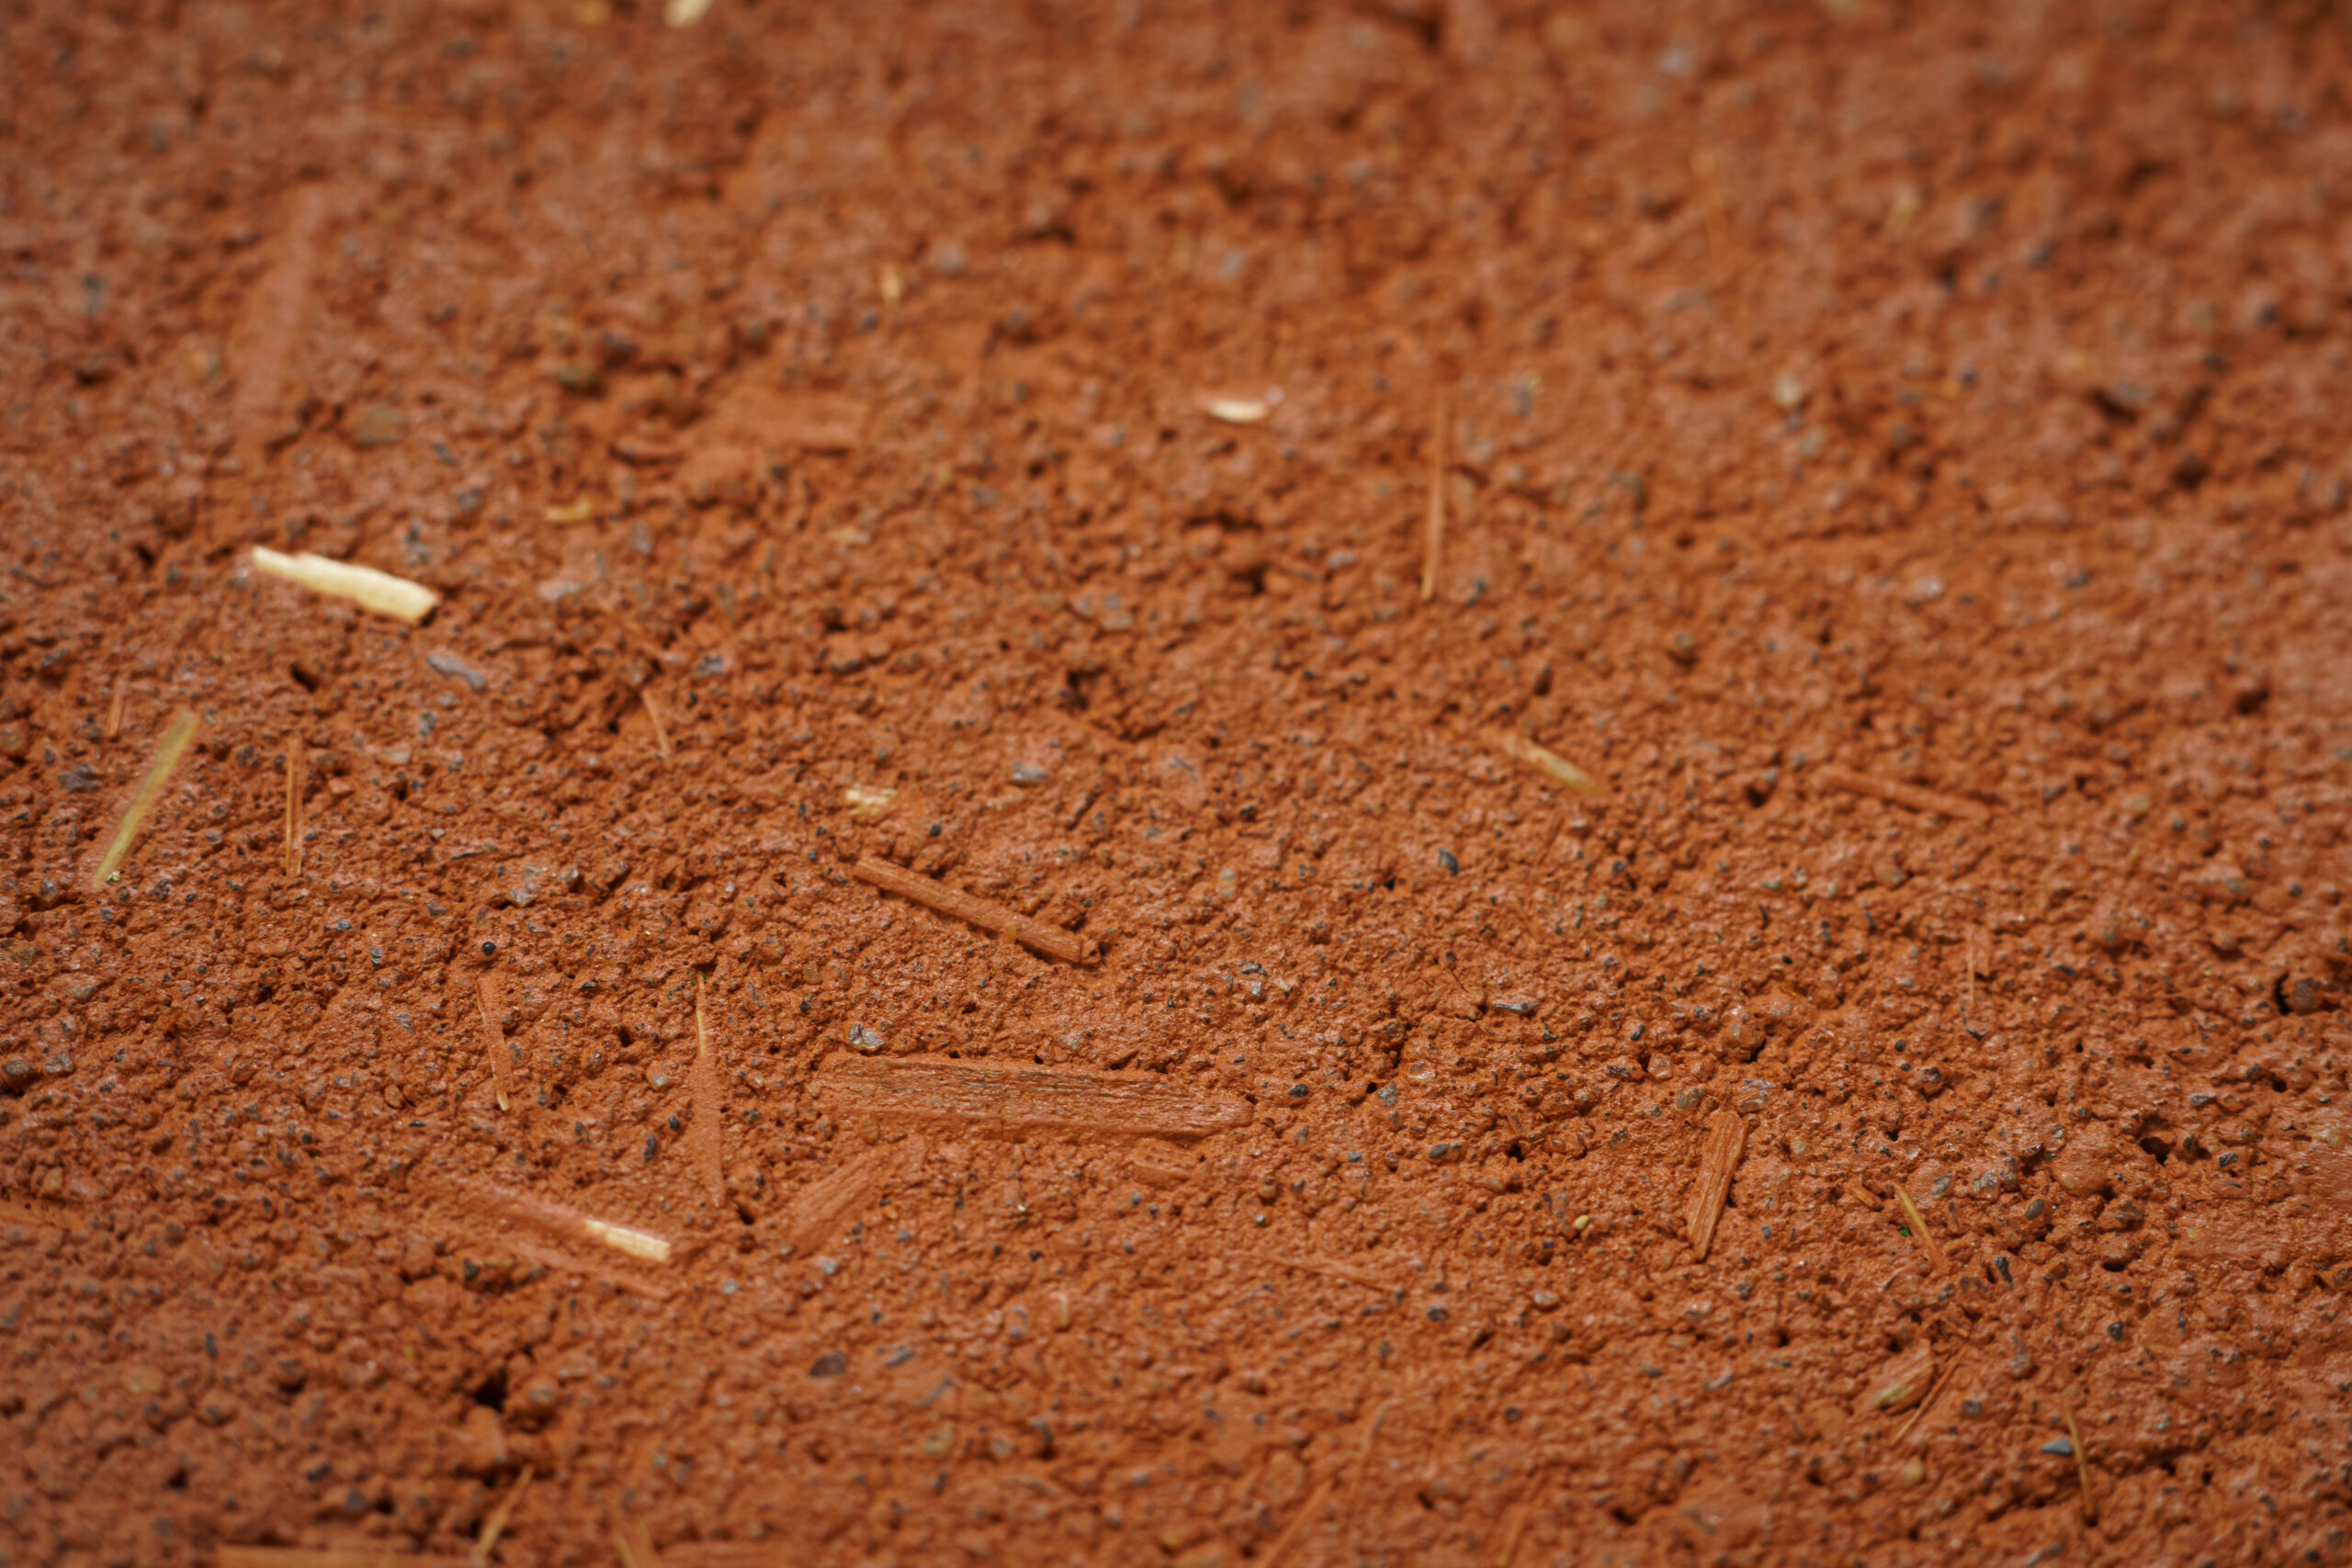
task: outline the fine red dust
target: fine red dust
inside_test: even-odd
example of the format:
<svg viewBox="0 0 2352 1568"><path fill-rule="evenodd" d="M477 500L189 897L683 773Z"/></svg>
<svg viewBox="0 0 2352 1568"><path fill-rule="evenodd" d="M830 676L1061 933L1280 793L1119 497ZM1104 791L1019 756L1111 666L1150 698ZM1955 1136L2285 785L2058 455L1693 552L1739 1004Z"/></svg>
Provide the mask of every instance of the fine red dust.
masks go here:
<svg viewBox="0 0 2352 1568"><path fill-rule="evenodd" d="M322 6L18 1L0 26L0 1564L267 1564L266 1549L364 1549L524 1565L834 1563L2342 1562L2348 1519L2346 803L2352 776L2352 106L2348 13L2317 3L1114 5L716 6L682 29L641 0ZM441 595L416 626L256 570L253 547L374 568ZM197 726L108 882L96 869L184 709Z"/></svg>

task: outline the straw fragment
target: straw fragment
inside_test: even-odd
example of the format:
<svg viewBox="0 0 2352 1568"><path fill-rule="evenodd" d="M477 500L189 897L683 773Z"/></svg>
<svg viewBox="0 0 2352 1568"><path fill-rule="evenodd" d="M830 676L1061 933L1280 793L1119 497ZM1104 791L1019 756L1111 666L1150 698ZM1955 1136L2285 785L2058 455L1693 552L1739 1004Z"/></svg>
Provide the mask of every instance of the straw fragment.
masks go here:
<svg viewBox="0 0 2352 1568"><path fill-rule="evenodd" d="M1600 797L1609 794L1608 785L1553 751L1505 728L1492 731L1489 743L1506 758L1537 771L1552 782L1578 794Z"/></svg>
<svg viewBox="0 0 2352 1568"><path fill-rule="evenodd" d="M1940 1247L1928 1230L1918 1208L1906 1190L1899 1186L1895 1190L1895 1195L1907 1227L1925 1253L1932 1272L1941 1272L1945 1266L1945 1258Z"/></svg>
<svg viewBox="0 0 2352 1568"><path fill-rule="evenodd" d="M704 979L697 974L695 998L696 1052L689 1074L694 1112L686 1134L690 1159L713 1203L723 1208L728 1204L722 1144L723 1092L718 1060L709 1050L706 1024Z"/></svg>
<svg viewBox="0 0 2352 1568"><path fill-rule="evenodd" d="M1442 390L1435 398L1430 448L1429 491L1424 529L1421 598L1425 603L1434 598L1446 516L1445 482L1449 463L1447 446L1448 408Z"/></svg>
<svg viewBox="0 0 2352 1568"><path fill-rule="evenodd" d="M216 1568L469 1568L469 1559L428 1556L367 1548L315 1549L222 1545L216 1550Z"/></svg>
<svg viewBox="0 0 2352 1568"><path fill-rule="evenodd" d="M1272 403L1267 400L1226 396L1211 396L1202 400L1202 408L1210 417L1224 423L1238 424L1253 424L1263 421L1272 413Z"/></svg>
<svg viewBox="0 0 2352 1568"><path fill-rule="evenodd" d="M94 886L102 888L111 881L127 855L144 820L197 731L198 718L193 710L184 709L177 714L163 739L151 768L130 802L95 875Z"/></svg>
<svg viewBox="0 0 2352 1568"><path fill-rule="evenodd" d="M863 822L877 821L888 816L897 801L898 791L876 785L850 784L842 789L843 802L852 818Z"/></svg>
<svg viewBox="0 0 2352 1568"><path fill-rule="evenodd" d="M665 762L673 759L673 750L661 710L650 690L647 688L640 688L639 694L652 727L659 754Z"/></svg>
<svg viewBox="0 0 2352 1568"><path fill-rule="evenodd" d="M661 1235L590 1216L569 1206L462 1177L442 1176L435 1183L471 1206L527 1224L561 1238L594 1243L646 1263L666 1264L672 1261L676 1250L672 1241Z"/></svg>
<svg viewBox="0 0 2352 1568"><path fill-rule="evenodd" d="M615 1529L613 1540L623 1568L663 1568L662 1559L653 1545L648 1526L641 1519Z"/></svg>
<svg viewBox="0 0 2352 1568"><path fill-rule="evenodd" d="M502 1534L514 1508L534 1477L534 1467L526 1463L520 1472L514 1484L483 1522L469 1561L477 1568L485 1568L489 1562L489 1553Z"/></svg>
<svg viewBox="0 0 2352 1568"><path fill-rule="evenodd" d="M711 8L714 0L665 0L664 16L667 25L673 28L685 28L696 25Z"/></svg>
<svg viewBox="0 0 2352 1568"><path fill-rule="evenodd" d="M1281 1568L1308 1530L1323 1518L1335 1489L1335 1477L1325 1476L1266 1549L1261 1560L1267 1568Z"/></svg>
<svg viewBox="0 0 2352 1568"><path fill-rule="evenodd" d="M1881 1367L1870 1379L1855 1409L1858 1416L1903 1411L1920 1402L1934 1381L1936 1369L1932 1348L1924 1339Z"/></svg>
<svg viewBox="0 0 2352 1568"><path fill-rule="evenodd" d="M1046 956L1079 964L1091 964L1098 961L1091 943L1078 934L1039 922L938 883L896 864L869 856L859 859L852 873L872 885L998 935L1009 935L1023 945Z"/></svg>
<svg viewBox="0 0 2352 1568"><path fill-rule="evenodd" d="M1990 822L1993 811L1981 802L1899 783L1877 779L1832 764L1818 767L1815 776L1826 787L1881 799L1919 812L1979 822Z"/></svg>
<svg viewBox="0 0 2352 1568"><path fill-rule="evenodd" d="M260 546L252 550L253 564L263 571L330 596L349 600L370 611L389 615L413 626L420 624L440 602L440 594L425 586L370 568L342 562L307 552L288 556Z"/></svg>

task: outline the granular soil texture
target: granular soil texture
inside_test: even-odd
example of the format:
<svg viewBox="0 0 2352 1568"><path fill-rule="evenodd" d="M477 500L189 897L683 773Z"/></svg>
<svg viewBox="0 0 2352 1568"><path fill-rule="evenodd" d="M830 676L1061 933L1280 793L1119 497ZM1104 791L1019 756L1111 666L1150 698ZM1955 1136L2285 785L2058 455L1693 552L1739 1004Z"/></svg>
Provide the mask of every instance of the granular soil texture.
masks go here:
<svg viewBox="0 0 2352 1568"><path fill-rule="evenodd" d="M2301 1562L2346 1557L2346 794L2352 769L2347 12L2308 4L965 5L718 4L689 28L629 4L12 4L0 12L0 1563L192 1564L255 1546L466 1553L503 1506L496 1562L671 1563ZM443 595L415 627L263 574L254 546L375 566ZM196 729L113 881L95 868L180 713Z"/></svg>

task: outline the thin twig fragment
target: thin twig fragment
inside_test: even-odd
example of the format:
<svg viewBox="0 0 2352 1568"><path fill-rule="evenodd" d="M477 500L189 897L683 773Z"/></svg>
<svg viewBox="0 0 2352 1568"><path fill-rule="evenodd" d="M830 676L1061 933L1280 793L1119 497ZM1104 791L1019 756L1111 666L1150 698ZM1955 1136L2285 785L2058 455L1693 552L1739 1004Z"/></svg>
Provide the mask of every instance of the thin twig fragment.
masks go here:
<svg viewBox="0 0 2352 1568"><path fill-rule="evenodd" d="M1108 1134L1195 1138L1250 1123L1253 1108L1245 1100L1207 1097L1158 1076L942 1058L834 1058L814 1077L809 1086L820 1096L847 1111L915 1121L950 1121L1004 1135L1033 1129L1060 1128Z"/></svg>
<svg viewBox="0 0 2352 1568"><path fill-rule="evenodd" d="M650 689L641 688L639 694L652 728L659 754L665 762L673 759L673 750L660 707Z"/></svg>
<svg viewBox="0 0 2352 1568"><path fill-rule="evenodd" d="M1932 1273L1944 1271L1945 1260L1941 1248L1928 1230L1921 1213L1907 1190L1898 1186L1895 1190L1895 1195L1907 1227L1925 1253Z"/></svg>
<svg viewBox="0 0 2352 1568"><path fill-rule="evenodd" d="M130 802L95 875L94 884L102 889L114 876L128 854L140 829L196 733L198 720L193 710L182 709L164 736L150 769Z"/></svg>
<svg viewBox="0 0 2352 1568"><path fill-rule="evenodd" d="M1717 1111L1709 1119L1698 1180L1690 1198L1686 1218L1686 1231L1697 1258L1703 1261L1708 1254L1736 1168L1744 1152L1747 1126L1740 1116L1730 1111Z"/></svg>
<svg viewBox="0 0 2352 1568"><path fill-rule="evenodd" d="M1334 1492L1335 1479L1328 1475L1300 1506L1266 1550L1261 1560L1267 1568L1280 1568L1310 1529L1322 1518Z"/></svg>
<svg viewBox="0 0 2352 1568"><path fill-rule="evenodd" d="M1091 964L1098 960L1091 943L1078 934L1029 919L892 863L870 856L861 858L852 869L856 876L887 892L898 894L951 918L961 919L996 935L1006 935L1040 954L1078 964Z"/></svg>
<svg viewBox="0 0 2352 1568"><path fill-rule="evenodd" d="M426 1556L370 1548L315 1549L222 1545L216 1550L216 1568L470 1568L469 1559Z"/></svg>
<svg viewBox="0 0 2352 1568"><path fill-rule="evenodd" d="M526 1463L520 1472L514 1484L483 1522L469 1561L478 1568L486 1568L491 1551L503 1533L514 1508L534 1477L534 1468Z"/></svg>
<svg viewBox="0 0 2352 1568"><path fill-rule="evenodd" d="M1939 1403L1947 1390L1960 1382L1962 1370L1968 1364L1964 1359L1962 1364L1938 1380L1932 1393L1917 1407L1895 1434L1893 1442L1898 1445L1921 1420Z"/></svg>
<svg viewBox="0 0 2352 1568"><path fill-rule="evenodd" d="M285 829L284 865L288 877L299 877L302 870L303 797L307 785L307 749L290 738L286 756L285 790Z"/></svg>
<svg viewBox="0 0 2352 1568"><path fill-rule="evenodd" d="M663 1568L662 1559L653 1545L648 1526L640 1520L615 1529L613 1540L623 1568Z"/></svg>
<svg viewBox="0 0 2352 1568"><path fill-rule="evenodd" d="M709 1049L706 1022L706 986L697 974L695 1001L696 1052L689 1073L694 1113L686 1134L691 1160L712 1202L723 1209L728 1204L721 1133L723 1093L718 1063Z"/></svg>
<svg viewBox="0 0 2352 1568"><path fill-rule="evenodd" d="M107 716L103 731L104 739L110 741L119 737L124 715L127 697L127 688L119 682L113 690Z"/></svg>
<svg viewBox="0 0 2352 1568"><path fill-rule="evenodd" d="M2089 1480L2086 1458L2071 1402L2062 1397L2061 1407L2068 1430L2070 1444L2077 1468L2083 1514L2086 1523L2095 1525L2097 1521L2097 1511Z"/></svg>
<svg viewBox="0 0 2352 1568"><path fill-rule="evenodd" d="M338 561L306 551L288 556L260 546L252 550L253 563L261 570L327 595L350 600L364 608L414 625L420 624L440 602L440 594L429 588L371 568Z"/></svg>
<svg viewBox="0 0 2352 1568"><path fill-rule="evenodd" d="M504 1035L500 1000L494 976L485 972L479 980L479 992L488 1051L490 1055L495 1102L501 1112L509 1110L512 1087L511 1047Z"/></svg>
<svg viewBox="0 0 2352 1568"><path fill-rule="evenodd" d="M1270 1252L1246 1254L1250 1258L1266 1266L1297 1270L1385 1293L1392 1288L1385 1280L1329 1258L1290 1257Z"/></svg>
<svg viewBox="0 0 2352 1568"><path fill-rule="evenodd" d="M1496 1568L1510 1568L1536 1503L1540 1488L1549 1466L1549 1459L1539 1459L1531 1470L1523 1495L1513 1506L1508 1517L1499 1551L1495 1560Z"/></svg>
<svg viewBox="0 0 2352 1568"><path fill-rule="evenodd" d="M1430 444L1429 490L1424 530L1421 598L1426 603L1435 595L1446 515L1445 482L1449 465L1446 398L1442 390L1435 399Z"/></svg>
<svg viewBox="0 0 2352 1568"><path fill-rule="evenodd" d="M1505 757L1538 772L1552 782L1578 794L1593 796L1605 796L1609 792L1607 784L1548 749L1539 746L1512 731L1498 728L1492 733L1491 745Z"/></svg>
<svg viewBox="0 0 2352 1568"><path fill-rule="evenodd" d="M1974 800L1861 774L1832 763L1818 768L1815 775L1824 786L1883 800L1919 812L1979 822L1990 822L1991 808Z"/></svg>

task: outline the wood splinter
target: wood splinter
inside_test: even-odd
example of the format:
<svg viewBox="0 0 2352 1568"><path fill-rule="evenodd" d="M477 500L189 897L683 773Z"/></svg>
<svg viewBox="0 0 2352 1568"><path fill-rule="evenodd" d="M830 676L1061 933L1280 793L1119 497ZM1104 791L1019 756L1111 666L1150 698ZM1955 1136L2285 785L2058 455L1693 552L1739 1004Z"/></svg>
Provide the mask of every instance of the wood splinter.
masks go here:
<svg viewBox="0 0 2352 1568"><path fill-rule="evenodd" d="M1691 1195L1686 1219L1687 1234L1698 1259L1703 1261L1707 1257L1738 1164L1744 1152L1747 1126L1741 1117L1730 1111L1717 1111L1709 1119L1698 1181Z"/></svg>
<svg viewBox="0 0 2352 1568"><path fill-rule="evenodd" d="M949 917L966 921L995 935L1008 936L1038 953L1076 964L1090 965L1099 961L1091 942L1080 935L1022 916L888 862L869 856L861 858L853 868L854 874L886 892L894 893Z"/></svg>
<svg viewBox="0 0 2352 1568"><path fill-rule="evenodd" d="M1445 483L1448 467L1448 408L1442 390L1435 398L1430 438L1429 488L1424 531L1420 598L1426 603L1435 597L1446 514Z"/></svg>
<svg viewBox="0 0 2352 1568"><path fill-rule="evenodd" d="M1991 821L1991 808L1977 801L1911 785L1871 777L1834 764L1825 764L1816 769L1815 776L1824 786L1886 801L1918 812L1984 823Z"/></svg>
<svg viewBox="0 0 2352 1568"><path fill-rule="evenodd" d="M494 976L485 973L479 980L479 992L492 1068L495 1103L501 1112L509 1110L512 1088L511 1047L504 1035L500 1001Z"/></svg>

